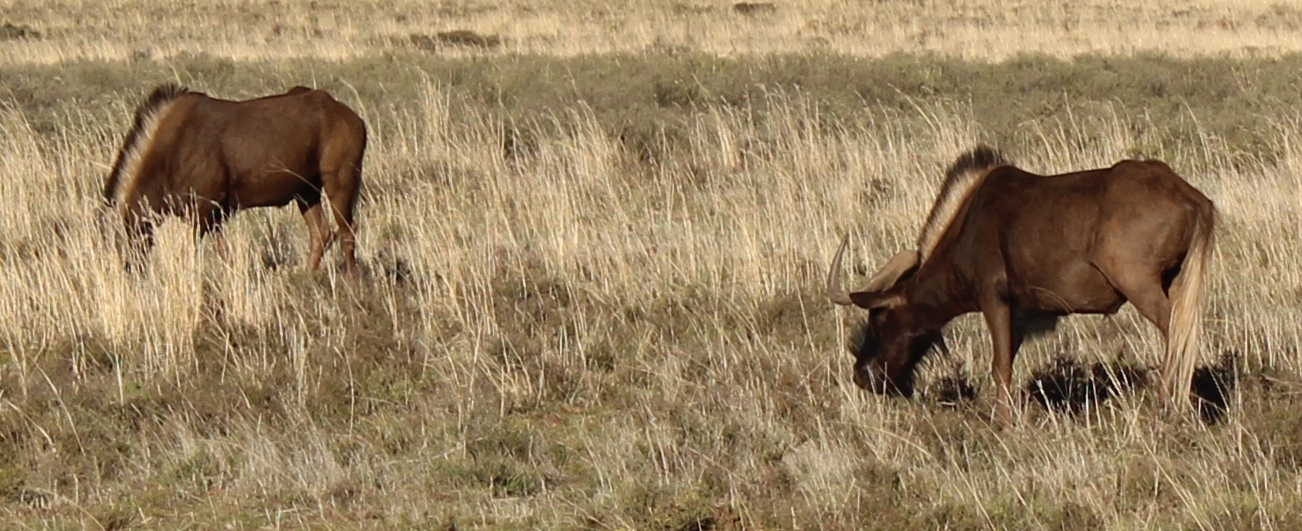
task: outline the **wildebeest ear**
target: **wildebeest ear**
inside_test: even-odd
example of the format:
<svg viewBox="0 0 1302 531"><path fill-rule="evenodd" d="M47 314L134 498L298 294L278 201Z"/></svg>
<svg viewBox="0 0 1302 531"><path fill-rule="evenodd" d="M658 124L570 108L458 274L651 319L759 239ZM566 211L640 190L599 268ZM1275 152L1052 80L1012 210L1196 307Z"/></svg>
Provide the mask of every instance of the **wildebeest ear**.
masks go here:
<svg viewBox="0 0 1302 531"><path fill-rule="evenodd" d="M870 310L894 307L902 303L904 299L901 294L894 292L878 292L865 290L850 293L849 296L855 305L861 308Z"/></svg>

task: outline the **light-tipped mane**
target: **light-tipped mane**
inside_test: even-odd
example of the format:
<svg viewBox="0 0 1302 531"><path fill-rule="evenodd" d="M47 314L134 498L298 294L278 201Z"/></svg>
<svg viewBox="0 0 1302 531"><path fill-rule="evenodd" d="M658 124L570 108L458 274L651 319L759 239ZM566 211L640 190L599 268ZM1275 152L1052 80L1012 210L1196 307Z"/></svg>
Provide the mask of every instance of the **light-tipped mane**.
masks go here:
<svg viewBox="0 0 1302 531"><path fill-rule="evenodd" d="M984 179L991 169L1009 163L997 150L984 145L980 145L955 160L947 170L946 175L918 239L917 247L921 262L925 262L937 245L941 236L950 225L970 195Z"/></svg>
<svg viewBox="0 0 1302 531"><path fill-rule="evenodd" d="M176 99L192 92L184 86L168 83L156 87L146 99L136 109L133 124L118 154L103 188L103 196L106 203L113 204L123 202L138 178L139 166L152 140L161 120Z"/></svg>

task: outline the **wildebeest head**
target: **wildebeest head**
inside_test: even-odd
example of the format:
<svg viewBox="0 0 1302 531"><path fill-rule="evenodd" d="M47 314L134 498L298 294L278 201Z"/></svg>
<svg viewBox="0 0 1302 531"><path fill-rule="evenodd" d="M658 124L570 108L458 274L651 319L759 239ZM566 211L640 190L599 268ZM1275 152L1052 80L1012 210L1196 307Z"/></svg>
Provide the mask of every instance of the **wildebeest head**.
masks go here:
<svg viewBox="0 0 1302 531"><path fill-rule="evenodd" d="M897 254L859 290L850 293L842 287L839 274L841 261L848 241L844 239L833 260L827 279L829 299L840 305L852 305L869 310L868 321L864 324L855 354L854 381L861 388L882 394L909 396L913 393L914 369L933 345L945 350L942 333L920 325L913 307L905 302L903 286L919 265L919 254L915 251L904 251Z"/></svg>

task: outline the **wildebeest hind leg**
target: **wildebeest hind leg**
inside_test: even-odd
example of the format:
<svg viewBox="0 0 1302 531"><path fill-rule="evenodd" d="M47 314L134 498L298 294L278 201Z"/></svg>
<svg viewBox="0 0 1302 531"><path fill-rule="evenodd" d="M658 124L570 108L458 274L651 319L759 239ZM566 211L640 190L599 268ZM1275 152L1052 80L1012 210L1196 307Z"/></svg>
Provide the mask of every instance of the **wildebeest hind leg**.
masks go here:
<svg viewBox="0 0 1302 531"><path fill-rule="evenodd" d="M1139 273L1148 269L1134 268L1135 273L1129 274L1117 274L1109 275L1109 280L1120 293L1135 306L1139 313L1158 328L1165 340L1167 338L1171 309L1171 301L1163 289L1158 275L1148 275Z"/></svg>
<svg viewBox="0 0 1302 531"><path fill-rule="evenodd" d="M356 277L355 249L355 227L353 221L354 206L357 196L357 174L340 170L334 174L333 178L329 175L323 175L326 195L329 197L341 243L341 248L344 255L346 272L352 277Z"/></svg>
<svg viewBox="0 0 1302 531"><path fill-rule="evenodd" d="M1159 368L1163 382L1189 377L1180 375L1179 369L1172 368L1170 358L1171 332L1169 328L1172 315L1172 303L1170 297L1163 291L1159 274L1153 274L1149 280L1126 283L1117 286L1118 291L1122 292L1143 316L1157 327L1161 333L1166 350ZM1177 396L1167 389L1162 389L1162 398L1169 405L1180 409L1185 403L1183 397Z"/></svg>
<svg viewBox="0 0 1302 531"><path fill-rule="evenodd" d="M321 259L333 240L333 234L330 230L325 214L324 208L319 200L313 203L299 200L298 205L308 227L311 244L311 248L307 264L310 271L314 271L318 269Z"/></svg>

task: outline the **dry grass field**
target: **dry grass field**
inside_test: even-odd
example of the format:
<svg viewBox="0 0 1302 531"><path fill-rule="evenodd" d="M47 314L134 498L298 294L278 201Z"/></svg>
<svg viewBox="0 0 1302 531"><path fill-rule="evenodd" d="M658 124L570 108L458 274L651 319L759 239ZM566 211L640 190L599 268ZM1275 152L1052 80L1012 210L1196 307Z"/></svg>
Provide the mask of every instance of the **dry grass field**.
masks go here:
<svg viewBox="0 0 1302 531"><path fill-rule="evenodd" d="M738 9L733 2L715 0L565 1L490 0L357 2L345 0L3 0L0 15L12 24L33 26L44 38L0 49L0 64L61 62L80 59L155 60L186 52L202 52L239 60L298 58L335 59L370 56L413 42L409 37L464 29L500 39L493 48L508 52L570 56L593 53L692 50L721 55L804 52L826 50L857 55L934 52L971 59L1002 59L1031 49L1064 57L1090 52L1120 54L1157 48L1178 55L1229 53L1237 55L1274 54L1302 49L1302 7L1275 0L1177 0L1162 2L1128 2L1121 0L1042 1L946 0L880 0L868 3L851 0L754 1L758 8Z"/></svg>
<svg viewBox="0 0 1302 531"><path fill-rule="evenodd" d="M0 0L0 520L4 528L891 529L1294 529L1302 525L1302 368L1297 351L1302 313L1302 121L1294 112L1302 102L1302 10L1281 3L1186 0L1142 7L1110 0L1053 3L780 1L744 14L723 2L433 2L73 0ZM990 422L989 338L976 316L960 318L945 331L955 355L926 363L915 400L884 399L852 384L850 348L863 315L827 303L822 282L835 245L848 231L859 275L912 242L949 161L979 141L997 145L1026 169L1046 173L1108 165L1124 157L1161 157L1217 203L1221 222L1197 388L1210 405L1199 420L1162 416L1146 380L1161 345L1159 334L1128 307L1114 317L1080 316L1023 348L1014 374L1025 402L1017 428L1001 432ZM99 189L137 103L155 83L176 80L219 97L247 98L303 84L327 89L361 113L371 127L359 224L360 284L346 283L334 252L319 275L304 272L307 231L294 208L245 211L227 226L231 255L222 259L181 221L166 224L145 272L128 274L103 232Z"/></svg>

